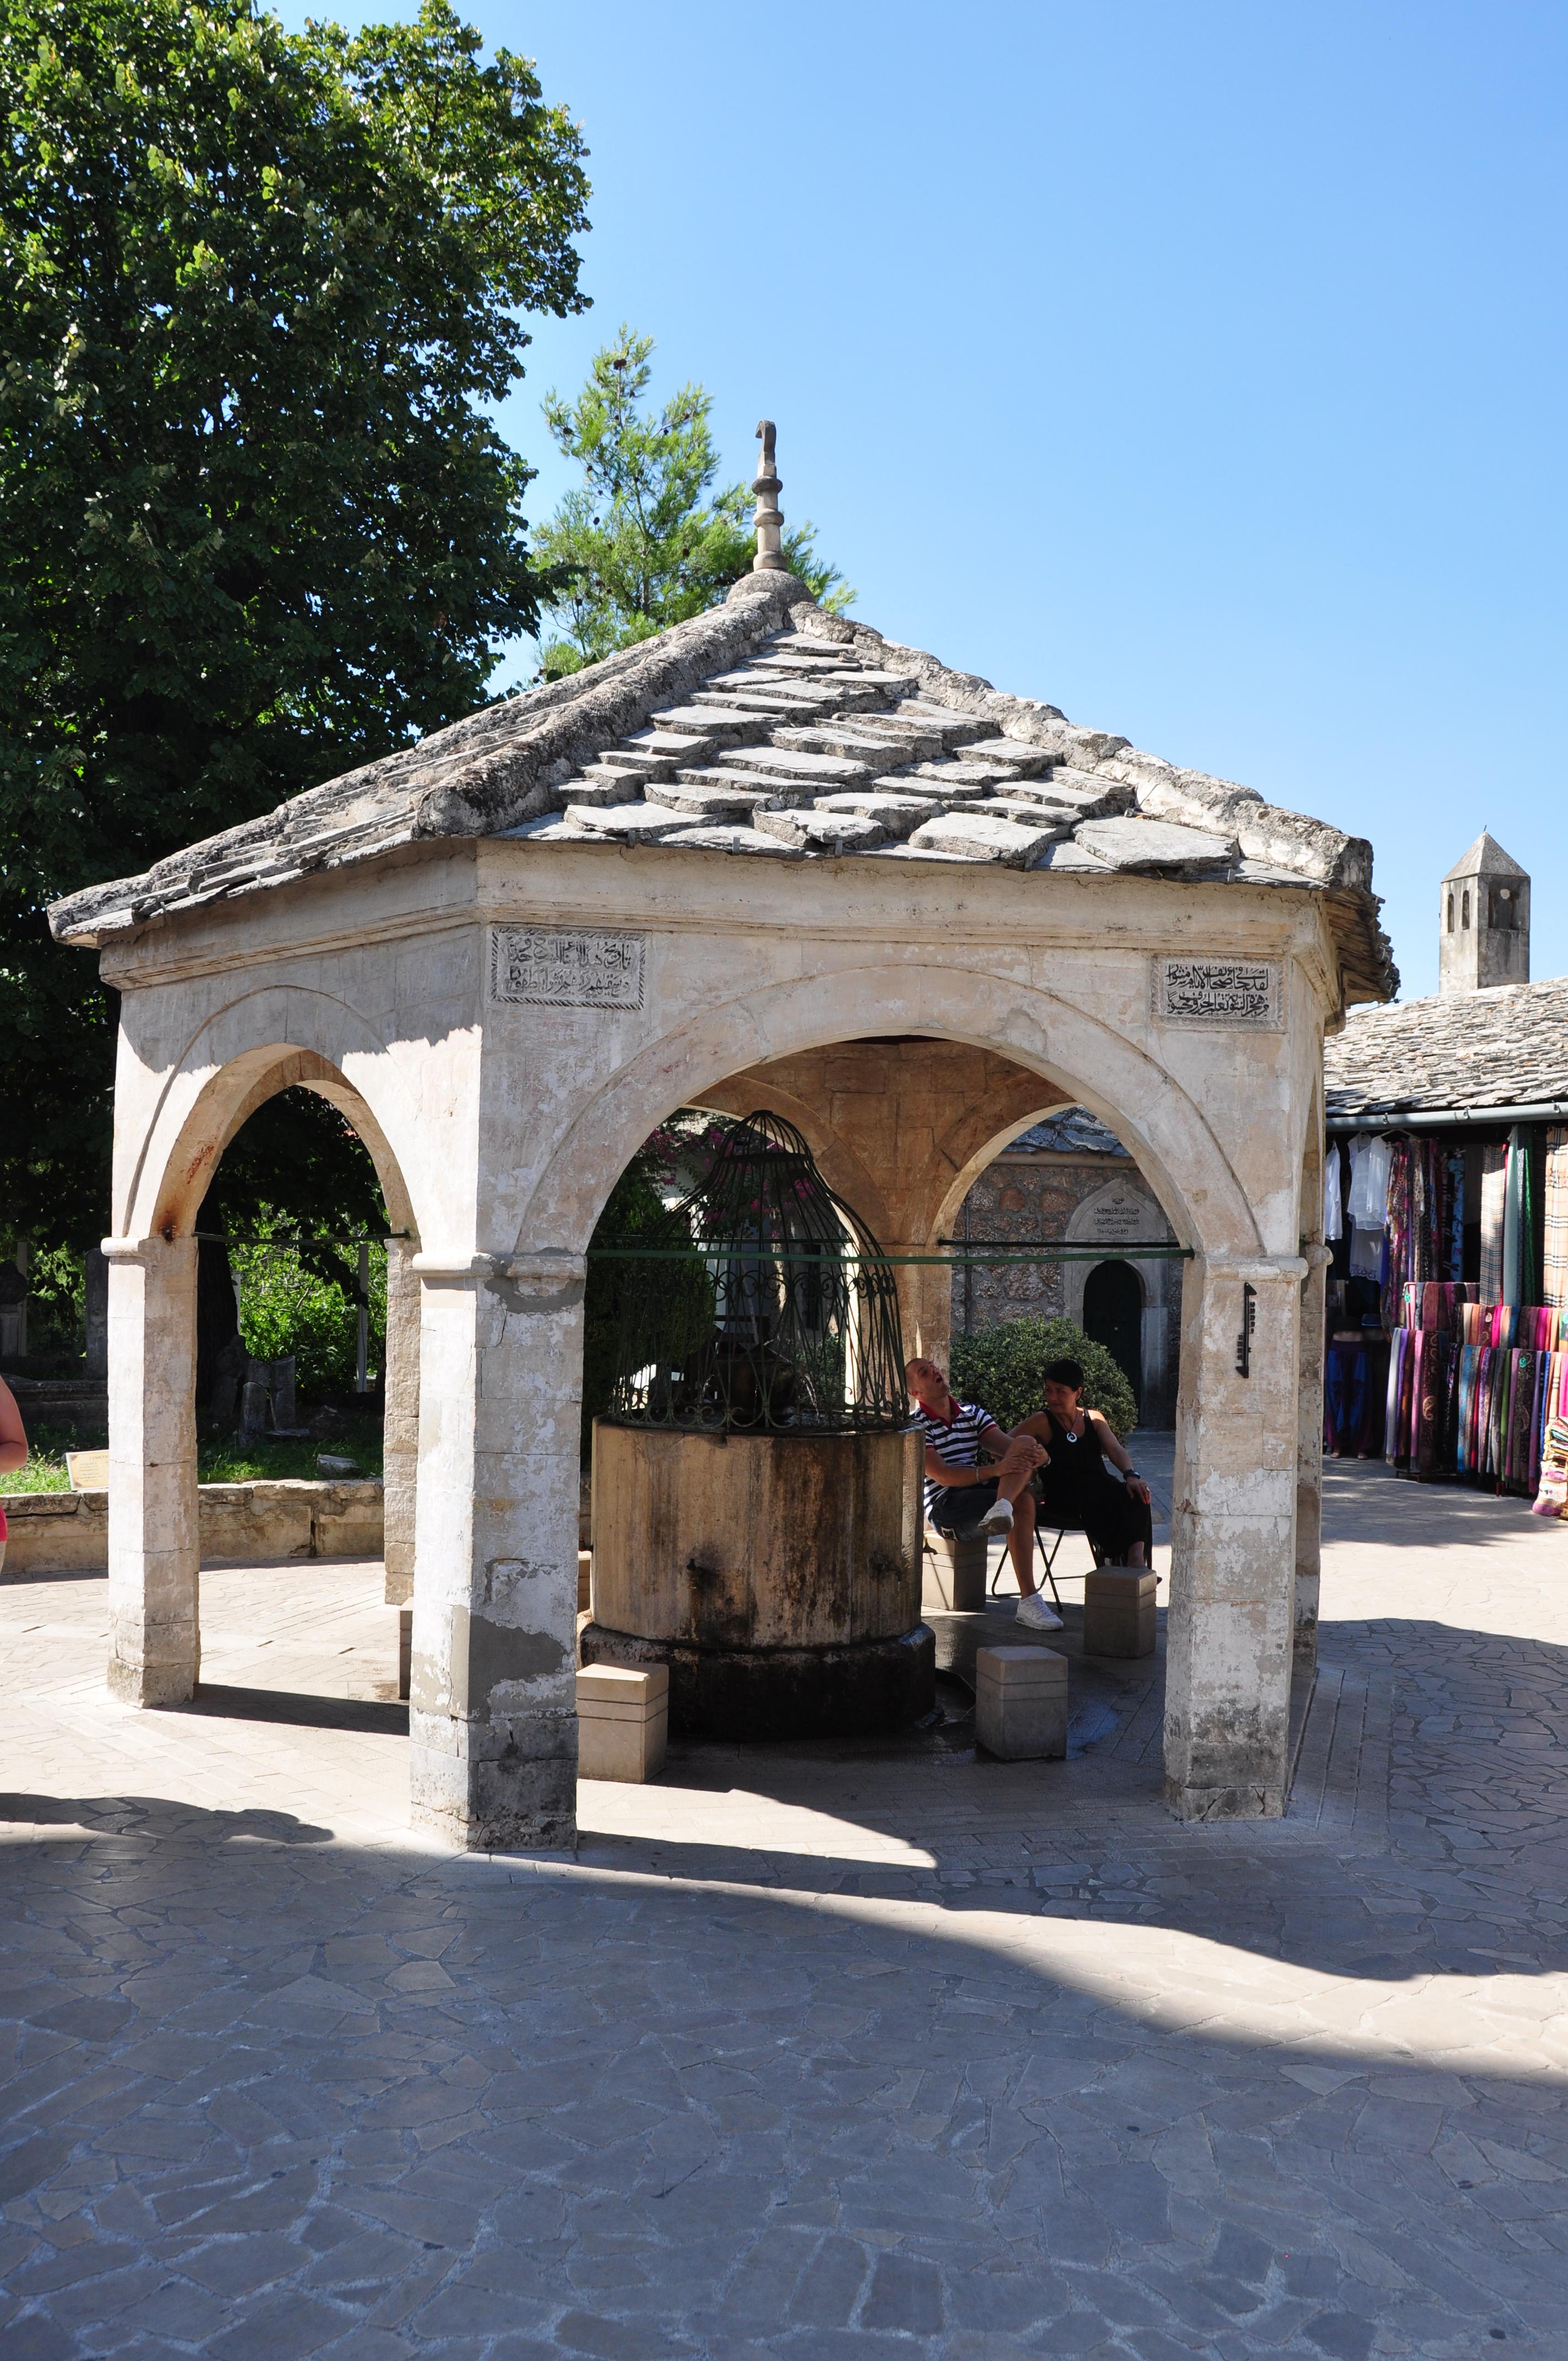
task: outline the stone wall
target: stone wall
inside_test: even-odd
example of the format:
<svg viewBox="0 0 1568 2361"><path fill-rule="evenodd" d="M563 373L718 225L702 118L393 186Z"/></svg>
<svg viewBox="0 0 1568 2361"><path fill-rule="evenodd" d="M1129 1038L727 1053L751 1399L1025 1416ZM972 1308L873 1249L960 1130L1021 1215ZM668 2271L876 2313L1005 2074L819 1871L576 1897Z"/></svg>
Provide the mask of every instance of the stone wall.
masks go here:
<svg viewBox="0 0 1568 2361"><path fill-rule="evenodd" d="M375 1479L328 1481L288 1479L199 1487L200 1552L203 1565L267 1563L293 1558L379 1557L383 1544L382 1485ZM107 1571L107 1490L90 1489L78 1492L24 1493L0 1497L10 1532L5 1553L5 1576L18 1576L45 1573Z"/></svg>
<svg viewBox="0 0 1568 2361"><path fill-rule="evenodd" d="M1058 1239L1077 1244L1175 1238L1160 1205L1135 1163L1126 1155L1015 1150L999 1156L970 1189L955 1228L955 1235L1009 1240ZM1089 1259L1062 1263L970 1266L953 1275L952 1323L954 1334L1024 1315L1063 1316L1083 1324L1084 1290L1095 1263ZM1146 1426L1173 1426L1179 1364L1181 1263L1149 1260L1134 1263L1143 1292L1141 1420Z"/></svg>

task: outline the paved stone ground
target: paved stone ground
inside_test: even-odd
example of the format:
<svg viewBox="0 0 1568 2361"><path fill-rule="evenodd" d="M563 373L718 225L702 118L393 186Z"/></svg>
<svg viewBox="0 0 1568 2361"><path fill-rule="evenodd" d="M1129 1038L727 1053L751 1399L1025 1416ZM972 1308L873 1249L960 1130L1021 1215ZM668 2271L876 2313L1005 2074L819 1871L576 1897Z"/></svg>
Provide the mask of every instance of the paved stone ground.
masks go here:
<svg viewBox="0 0 1568 2361"><path fill-rule="evenodd" d="M374 1699L394 1646L374 1568L316 1565L207 1576L207 1686L196 1708L136 1715L103 1696L104 1583L88 1579L0 1584L10 1695L0 1741L5 1802L0 2034L9 2045L0 2165L0 2357L206 2355L226 2361L796 2356L1135 2356L1568 2355L1568 1532L1500 1503L1347 1467L1332 1475L1323 1665L1287 1822L1184 1832L1162 1814L1156 1760L1116 1731L1062 1765L976 1764L959 1719L916 1746L686 1752L655 1788L585 1788L579 1858L454 1861L419 1850L404 1830L401 1712Z"/></svg>

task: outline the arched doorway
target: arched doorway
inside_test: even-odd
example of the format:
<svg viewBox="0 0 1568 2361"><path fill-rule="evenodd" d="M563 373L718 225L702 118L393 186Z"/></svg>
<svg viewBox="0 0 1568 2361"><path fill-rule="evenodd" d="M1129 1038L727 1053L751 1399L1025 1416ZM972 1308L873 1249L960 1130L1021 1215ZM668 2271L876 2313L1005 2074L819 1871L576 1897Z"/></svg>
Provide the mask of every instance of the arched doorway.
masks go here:
<svg viewBox="0 0 1568 2361"><path fill-rule="evenodd" d="M1133 1387L1141 1419L1144 1389L1142 1340L1144 1303L1144 1287L1136 1270L1125 1261L1108 1261L1094 1266L1087 1276L1084 1290L1082 1323L1085 1334L1110 1352Z"/></svg>

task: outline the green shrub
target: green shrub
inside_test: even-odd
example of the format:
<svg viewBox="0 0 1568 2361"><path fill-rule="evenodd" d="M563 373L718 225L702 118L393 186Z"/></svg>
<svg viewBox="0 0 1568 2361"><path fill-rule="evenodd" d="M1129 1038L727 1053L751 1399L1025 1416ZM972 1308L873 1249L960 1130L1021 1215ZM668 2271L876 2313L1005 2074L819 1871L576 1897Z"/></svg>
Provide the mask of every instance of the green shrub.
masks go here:
<svg viewBox="0 0 1568 2361"><path fill-rule="evenodd" d="M356 1281L357 1250L355 1246L311 1246L308 1259L291 1241L231 1246L229 1259L241 1282L239 1328L246 1351L259 1359L296 1356L299 1394L312 1400L350 1392L355 1382L357 1331ZM369 1370L373 1377L383 1359L386 1314L386 1250L373 1243L369 1257Z"/></svg>
<svg viewBox="0 0 1568 2361"><path fill-rule="evenodd" d="M955 1395L982 1406L1008 1430L1043 1408L1043 1369L1055 1357L1071 1357L1080 1362L1085 1372L1083 1404L1101 1411L1119 1437L1136 1424L1136 1402L1132 1385L1112 1355L1067 1319L1028 1315L980 1329L952 1340L950 1379Z"/></svg>

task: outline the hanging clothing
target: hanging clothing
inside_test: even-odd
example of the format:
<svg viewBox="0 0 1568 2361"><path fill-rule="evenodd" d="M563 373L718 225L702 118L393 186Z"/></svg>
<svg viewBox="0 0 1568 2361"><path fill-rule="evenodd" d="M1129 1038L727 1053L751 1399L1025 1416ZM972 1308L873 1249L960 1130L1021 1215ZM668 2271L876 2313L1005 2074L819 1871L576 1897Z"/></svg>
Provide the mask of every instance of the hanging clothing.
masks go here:
<svg viewBox="0 0 1568 2361"><path fill-rule="evenodd" d="M1392 1152L1389 1143L1373 1134L1355 1135L1349 1143L1351 1174L1348 1205L1349 1217L1356 1227L1371 1231L1382 1230L1386 1221Z"/></svg>
<svg viewBox="0 0 1568 2361"><path fill-rule="evenodd" d="M1342 1203L1342 1161L1339 1142L1332 1139L1326 1143L1323 1173L1323 1201L1322 1236L1325 1241L1336 1240L1344 1234Z"/></svg>
<svg viewBox="0 0 1568 2361"><path fill-rule="evenodd" d="M1462 1280L1464 1270L1464 1235L1465 1217L1464 1179L1465 1159L1463 1151L1451 1151L1446 1159L1450 1203L1448 1246L1448 1267L1445 1276L1454 1281Z"/></svg>
<svg viewBox="0 0 1568 2361"><path fill-rule="evenodd" d="M1548 1130L1545 1140L1542 1300L1546 1305L1568 1311L1568 1126Z"/></svg>
<svg viewBox="0 0 1568 2361"><path fill-rule="evenodd" d="M1523 1287L1526 1226L1528 1216L1526 1191L1528 1166L1528 1150L1522 1127L1516 1126L1510 1133L1506 1152L1503 1226L1501 1301L1516 1305L1523 1300Z"/></svg>
<svg viewBox="0 0 1568 2361"><path fill-rule="evenodd" d="M1483 1148L1480 1205L1481 1253L1479 1282L1480 1301L1493 1305L1503 1300L1503 1260L1505 1204L1507 1186L1507 1148L1499 1144Z"/></svg>

